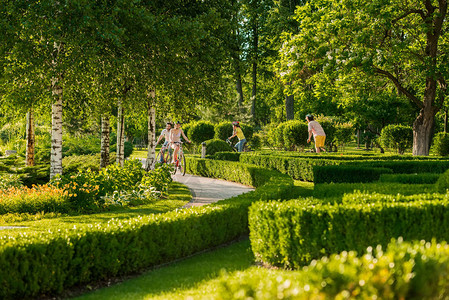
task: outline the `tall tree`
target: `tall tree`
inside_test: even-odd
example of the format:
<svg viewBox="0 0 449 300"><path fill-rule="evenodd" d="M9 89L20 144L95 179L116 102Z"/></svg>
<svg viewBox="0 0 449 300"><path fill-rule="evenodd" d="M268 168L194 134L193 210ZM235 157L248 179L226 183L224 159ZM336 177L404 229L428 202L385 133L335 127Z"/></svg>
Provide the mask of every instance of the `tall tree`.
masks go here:
<svg viewBox="0 0 449 300"><path fill-rule="evenodd" d="M447 39L443 35L447 30L447 0L417 0L405 2L397 0L351 1L343 1L320 0L311 2L297 10L297 17L301 24L300 32L291 38L282 51L286 68L284 78L286 82L291 81L300 72L306 68L316 70L347 72L354 68L359 68L368 74L372 74L388 79L404 97L420 110L413 124L413 155L428 155L435 115L442 107L447 87L448 63Z"/></svg>

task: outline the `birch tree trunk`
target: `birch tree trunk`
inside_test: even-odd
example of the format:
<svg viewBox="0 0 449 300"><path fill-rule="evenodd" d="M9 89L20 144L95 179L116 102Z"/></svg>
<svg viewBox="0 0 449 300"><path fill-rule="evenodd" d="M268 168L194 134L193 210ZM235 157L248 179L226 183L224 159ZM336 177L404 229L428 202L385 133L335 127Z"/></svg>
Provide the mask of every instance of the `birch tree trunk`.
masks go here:
<svg viewBox="0 0 449 300"><path fill-rule="evenodd" d="M154 90L150 92L150 98L148 104L148 149L146 162L145 169L148 171L154 167L155 154L156 142L156 118L155 99L156 95Z"/></svg>
<svg viewBox="0 0 449 300"><path fill-rule="evenodd" d="M51 165L50 170L50 178L53 178L56 174L62 175L62 110L62 93L63 89L59 84L59 80L55 79L54 78L52 86L52 92L55 98L54 102L52 105L52 123L51 146L51 154L50 161Z"/></svg>
<svg viewBox="0 0 449 300"><path fill-rule="evenodd" d="M258 45L259 39L258 26L257 21L253 27L253 48L254 54L252 66L252 87L251 108L251 114L254 122L256 122L256 108L257 86L257 75L258 53Z"/></svg>
<svg viewBox="0 0 449 300"><path fill-rule="evenodd" d="M26 166L34 166L35 164L35 136L34 115L33 110L31 107L27 115L26 137L27 144L26 145Z"/></svg>
<svg viewBox="0 0 449 300"><path fill-rule="evenodd" d="M109 151L110 139L110 127L109 116L102 116L101 123L101 149L100 164L100 168L106 168L109 163L109 155L110 149Z"/></svg>
<svg viewBox="0 0 449 300"><path fill-rule="evenodd" d="M117 128L117 143L116 162L117 164L123 167L124 163L124 128L125 123L124 116L124 109L120 100L118 103Z"/></svg>

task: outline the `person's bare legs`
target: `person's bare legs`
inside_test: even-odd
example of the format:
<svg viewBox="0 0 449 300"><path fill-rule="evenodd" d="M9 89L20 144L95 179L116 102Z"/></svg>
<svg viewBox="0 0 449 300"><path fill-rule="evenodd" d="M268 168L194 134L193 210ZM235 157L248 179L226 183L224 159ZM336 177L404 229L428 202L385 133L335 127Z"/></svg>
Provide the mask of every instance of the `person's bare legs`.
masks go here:
<svg viewBox="0 0 449 300"><path fill-rule="evenodd" d="M316 147L316 153L320 153L321 150L320 147Z"/></svg>
<svg viewBox="0 0 449 300"><path fill-rule="evenodd" d="M174 151L173 155L173 159L172 163L176 163L175 162L177 159L177 154L179 150L179 145L176 145Z"/></svg>

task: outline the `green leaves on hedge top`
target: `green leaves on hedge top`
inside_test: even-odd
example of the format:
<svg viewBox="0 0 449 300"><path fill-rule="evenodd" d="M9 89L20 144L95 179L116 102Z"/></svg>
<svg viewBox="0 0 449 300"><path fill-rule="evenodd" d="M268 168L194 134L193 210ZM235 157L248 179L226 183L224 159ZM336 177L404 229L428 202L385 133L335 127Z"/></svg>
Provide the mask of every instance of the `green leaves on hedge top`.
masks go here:
<svg viewBox="0 0 449 300"><path fill-rule="evenodd" d="M224 141L220 139L213 139L205 141L206 145L206 154L209 155L213 155L218 152L223 152L230 151L232 150L230 145ZM202 145L198 145L198 152L201 153Z"/></svg>
<svg viewBox="0 0 449 300"><path fill-rule="evenodd" d="M390 242L385 250L380 246L372 245L358 255L355 251L346 251L313 261L301 270L296 272L273 270L269 273L257 273L249 271L242 273L237 277L224 278L221 282L220 295L225 299L248 299L260 294L262 299L342 299L347 298L370 299L376 298L389 299L437 299L444 298L447 293L447 275L449 271L449 247L446 242L441 243L420 241L411 243L403 242L400 238Z"/></svg>
<svg viewBox="0 0 449 300"><path fill-rule="evenodd" d="M373 195L358 192L345 196L342 203L312 203L301 200L294 200L283 202L259 202L252 205L249 216L250 232L250 237L253 250L259 260L274 265L279 265L290 268L300 268L314 259L340 252L353 250L359 252L363 251L368 246L375 244L386 246L390 239L401 236L406 240L436 239L445 240L449 233L449 195L443 195L433 194L405 196Z"/></svg>
<svg viewBox="0 0 449 300"><path fill-rule="evenodd" d="M199 121L192 124L191 125L188 132L188 136L190 140L194 143L199 144L207 140L213 139L215 133L214 129L214 125L210 122L204 121Z"/></svg>

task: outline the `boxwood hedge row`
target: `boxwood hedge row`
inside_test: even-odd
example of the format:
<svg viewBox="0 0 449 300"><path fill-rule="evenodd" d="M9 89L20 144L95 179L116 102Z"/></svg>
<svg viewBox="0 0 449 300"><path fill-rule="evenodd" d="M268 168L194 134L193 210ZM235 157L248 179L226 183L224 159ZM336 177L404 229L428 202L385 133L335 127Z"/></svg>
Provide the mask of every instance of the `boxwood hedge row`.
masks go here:
<svg viewBox="0 0 449 300"><path fill-rule="evenodd" d="M345 251L313 262L299 271L270 270L270 272L252 271L239 272L237 276L226 277L221 280L220 295L222 299L287 299L292 300L329 299L447 299L448 287L447 275L449 271L449 244L423 241L410 243L399 240L390 242L387 248L375 247L370 247L365 251L358 253Z"/></svg>
<svg viewBox="0 0 449 300"><path fill-rule="evenodd" d="M291 268L299 268L314 259L343 251L355 250L360 253L368 246L378 244L385 246L391 238L402 236L405 240L430 240L434 237L438 240L446 240L449 236L449 199L448 195L435 194L403 196L355 193L350 196L346 195L341 203L323 204L316 200L294 200L283 202L258 202L251 206L249 216L250 237L252 248L258 260L273 265Z"/></svg>
<svg viewBox="0 0 449 300"><path fill-rule="evenodd" d="M292 179L278 172L239 163L212 161L190 158L188 164L194 173L236 181L255 186L257 190L207 206L169 212L164 214L143 216L125 221L113 220L106 224L99 224L75 228L61 228L58 232L25 236L10 237L6 236L0 238L0 299L12 299L32 297L45 293L57 293L70 286L137 271L144 268L173 260L226 242L248 233L248 208L252 202L265 199L276 199L286 197L289 193L293 184Z"/></svg>

